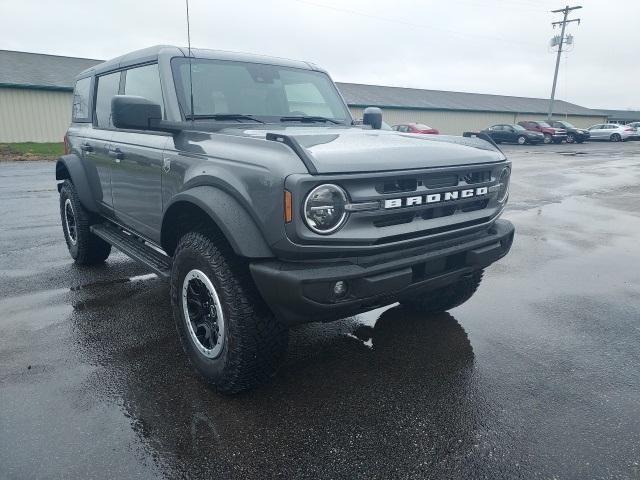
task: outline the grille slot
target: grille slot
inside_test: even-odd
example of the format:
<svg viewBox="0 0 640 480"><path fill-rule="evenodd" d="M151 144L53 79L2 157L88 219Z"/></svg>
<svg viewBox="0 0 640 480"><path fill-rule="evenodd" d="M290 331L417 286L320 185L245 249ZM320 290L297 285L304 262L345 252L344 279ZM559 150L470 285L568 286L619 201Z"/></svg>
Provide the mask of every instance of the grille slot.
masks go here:
<svg viewBox="0 0 640 480"><path fill-rule="evenodd" d="M394 216L391 218L386 217L373 222L376 227L383 227L409 223L414 219L416 213L412 212L411 213L407 213L400 215Z"/></svg>
<svg viewBox="0 0 640 480"><path fill-rule="evenodd" d="M433 188L452 187L457 186L459 182L459 178L457 174L443 174L439 175L432 175L425 177L422 181L423 185L429 188Z"/></svg>
<svg viewBox="0 0 640 480"><path fill-rule="evenodd" d="M449 205L447 206L442 206L428 209L423 211L421 217L426 220L444 217L449 216L454 214L456 210L456 205Z"/></svg>
<svg viewBox="0 0 640 480"><path fill-rule="evenodd" d="M470 172L463 177L467 184L474 184L488 182L491 180L491 170L485 170L481 171Z"/></svg>
<svg viewBox="0 0 640 480"><path fill-rule="evenodd" d="M482 199L484 200L479 200L460 206L460 211L465 212L470 212L480 210L486 208L489 202L489 199Z"/></svg>
<svg viewBox="0 0 640 480"><path fill-rule="evenodd" d="M380 193L385 194L390 193L394 193L409 192L417 190L418 183L417 179L413 178L406 178L404 179L394 179L387 181L380 185L376 185L376 190Z"/></svg>

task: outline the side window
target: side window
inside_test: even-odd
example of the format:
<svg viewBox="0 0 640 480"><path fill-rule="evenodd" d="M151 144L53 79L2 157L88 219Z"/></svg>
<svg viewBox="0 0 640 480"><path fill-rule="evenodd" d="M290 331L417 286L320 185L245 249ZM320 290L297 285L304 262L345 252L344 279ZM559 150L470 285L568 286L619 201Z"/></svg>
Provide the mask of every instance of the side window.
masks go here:
<svg viewBox="0 0 640 480"><path fill-rule="evenodd" d="M76 122L80 121L88 121L90 116L89 113L89 101L90 91L91 77L78 80L75 85L73 96L72 121Z"/></svg>
<svg viewBox="0 0 640 480"><path fill-rule="evenodd" d="M120 81L121 72L111 73L97 78L97 89L95 105L95 122L97 127L104 128L113 128L113 125L111 121L111 101L112 97L118 94Z"/></svg>
<svg viewBox="0 0 640 480"><path fill-rule="evenodd" d="M155 103L160 105L164 116L164 106L159 73L158 64L154 64L130 69L125 72L125 80L124 95L134 95L143 97Z"/></svg>
<svg viewBox="0 0 640 480"><path fill-rule="evenodd" d="M405 132L405 133L409 131L409 127L406 125L402 125L398 127L398 130L401 132Z"/></svg>

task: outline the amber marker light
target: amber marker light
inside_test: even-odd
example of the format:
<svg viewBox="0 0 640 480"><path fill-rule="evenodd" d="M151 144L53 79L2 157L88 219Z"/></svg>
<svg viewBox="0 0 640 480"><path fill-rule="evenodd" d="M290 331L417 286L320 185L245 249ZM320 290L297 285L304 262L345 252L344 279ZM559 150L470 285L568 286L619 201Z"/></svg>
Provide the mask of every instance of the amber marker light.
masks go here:
<svg viewBox="0 0 640 480"><path fill-rule="evenodd" d="M284 217L285 223L291 223L293 218L292 196L291 192L285 190L284 195Z"/></svg>

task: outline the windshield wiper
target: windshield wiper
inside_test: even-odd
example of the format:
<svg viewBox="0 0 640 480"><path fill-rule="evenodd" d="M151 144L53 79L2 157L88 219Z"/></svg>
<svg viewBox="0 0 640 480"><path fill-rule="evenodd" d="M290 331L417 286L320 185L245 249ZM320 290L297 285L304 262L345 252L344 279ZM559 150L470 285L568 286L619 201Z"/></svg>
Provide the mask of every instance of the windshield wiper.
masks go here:
<svg viewBox="0 0 640 480"><path fill-rule="evenodd" d="M186 115L186 120L197 120L210 119L223 121L226 120L247 120L256 122L264 124L265 122L254 117L249 115L241 114L197 114L193 115Z"/></svg>
<svg viewBox="0 0 640 480"><path fill-rule="evenodd" d="M311 123L322 122L327 123L327 122L335 124L339 124L343 123L337 120L325 117L319 116L284 116L280 118L280 122L287 122L289 121L294 122L296 121L304 123Z"/></svg>

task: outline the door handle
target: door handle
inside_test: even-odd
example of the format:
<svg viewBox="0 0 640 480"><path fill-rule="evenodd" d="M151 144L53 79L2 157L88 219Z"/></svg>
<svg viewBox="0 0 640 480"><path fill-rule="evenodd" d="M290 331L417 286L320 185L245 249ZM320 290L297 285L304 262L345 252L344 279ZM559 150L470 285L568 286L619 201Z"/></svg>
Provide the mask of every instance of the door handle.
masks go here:
<svg viewBox="0 0 640 480"><path fill-rule="evenodd" d="M124 152L118 147L112 148L114 147L110 147L109 151L109 155L114 157L115 158L115 162L118 163L125 157Z"/></svg>
<svg viewBox="0 0 640 480"><path fill-rule="evenodd" d="M94 149L92 145L87 142L86 142L82 144L81 145L80 147L83 152L85 152L90 153L94 151Z"/></svg>

